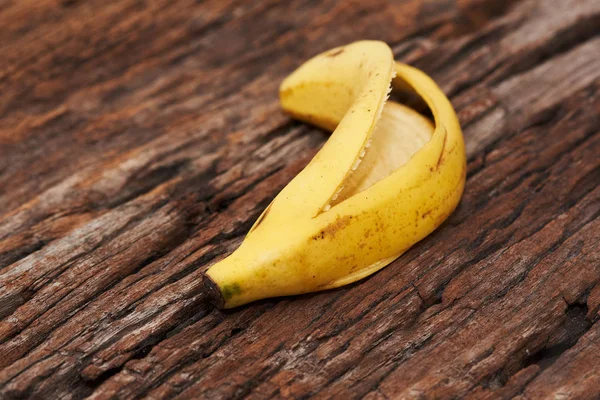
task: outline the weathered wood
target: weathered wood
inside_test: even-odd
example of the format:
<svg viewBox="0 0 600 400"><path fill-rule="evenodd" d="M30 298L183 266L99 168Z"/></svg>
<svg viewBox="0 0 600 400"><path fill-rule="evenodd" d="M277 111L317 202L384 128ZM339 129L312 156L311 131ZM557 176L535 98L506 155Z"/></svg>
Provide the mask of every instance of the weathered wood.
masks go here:
<svg viewBox="0 0 600 400"><path fill-rule="evenodd" d="M77 1L25 0L0 3L0 398L271 398L515 398L597 398L600 394L600 201L600 2L593 0L525 0L500 2L491 0L368 2L259 2L168 0ZM312 54L362 38L379 38L391 44L397 57L428 72L450 96L463 125L469 161L466 191L460 206L445 225L384 270L363 281L341 289L297 297L264 301L223 313L206 304L200 277L209 265L235 248L258 214L326 141L324 132L290 120L278 108L277 89L281 79Z"/></svg>

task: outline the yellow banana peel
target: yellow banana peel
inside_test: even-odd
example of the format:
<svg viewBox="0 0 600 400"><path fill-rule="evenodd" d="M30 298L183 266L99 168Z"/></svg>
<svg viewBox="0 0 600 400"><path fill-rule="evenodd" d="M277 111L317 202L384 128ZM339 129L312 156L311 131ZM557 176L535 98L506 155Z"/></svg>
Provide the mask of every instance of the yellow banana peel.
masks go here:
<svg viewBox="0 0 600 400"><path fill-rule="evenodd" d="M460 125L449 101L437 85L421 71L394 61L392 51L385 43L377 41L360 41L328 51L309 60L284 80L280 88L280 98L283 109L294 117L333 132L329 139L311 161L277 196L257 220L238 249L226 258L210 267L204 278L205 288L213 303L221 308L230 308L263 298L292 295L329 289L352 283L381 269L437 228L455 209L462 195L466 172L466 157ZM387 100L392 87L400 91L418 95L432 112L433 121L404 105Z"/></svg>

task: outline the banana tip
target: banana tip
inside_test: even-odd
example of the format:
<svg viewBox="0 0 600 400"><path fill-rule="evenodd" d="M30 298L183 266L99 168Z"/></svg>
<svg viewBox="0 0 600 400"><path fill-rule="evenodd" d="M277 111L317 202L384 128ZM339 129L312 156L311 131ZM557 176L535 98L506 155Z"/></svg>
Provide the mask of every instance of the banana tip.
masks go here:
<svg viewBox="0 0 600 400"><path fill-rule="evenodd" d="M204 273L203 278L203 284L206 295L210 303L219 309L223 309L225 301L220 289L211 277Z"/></svg>

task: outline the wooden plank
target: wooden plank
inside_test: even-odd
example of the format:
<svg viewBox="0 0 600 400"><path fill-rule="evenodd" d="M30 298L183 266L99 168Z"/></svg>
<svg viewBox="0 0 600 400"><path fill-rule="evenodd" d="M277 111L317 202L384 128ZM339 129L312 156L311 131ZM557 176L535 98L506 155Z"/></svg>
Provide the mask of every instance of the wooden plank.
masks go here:
<svg viewBox="0 0 600 400"><path fill-rule="evenodd" d="M600 38L600 3L593 0L528 0L501 2L489 0L369 2L122 0L116 2L25 0L0 3L0 398L272 398L514 398L595 398L600 392L598 346L600 310ZM323 50L363 38L377 38L391 44L398 59L429 72L449 95L463 125L469 161L466 191L460 206L445 225L385 269L362 282L333 291L264 301L224 313L206 304L200 278L209 265L233 250L262 210L283 186L302 169L326 139L325 133L287 118L278 108L277 89L280 81L300 63Z"/></svg>

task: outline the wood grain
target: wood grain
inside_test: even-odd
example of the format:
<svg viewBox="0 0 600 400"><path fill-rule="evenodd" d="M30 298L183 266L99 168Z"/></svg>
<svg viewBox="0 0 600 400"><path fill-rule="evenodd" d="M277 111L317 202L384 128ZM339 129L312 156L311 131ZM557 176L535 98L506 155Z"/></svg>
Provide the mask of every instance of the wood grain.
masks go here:
<svg viewBox="0 0 600 400"><path fill-rule="evenodd" d="M152 0L148 1L0 0L0 388L0 398L123 399L143 398L349 398L592 399L600 397L600 39L600 2L593 0L433 0L320 2ZM322 131L290 120L279 109L277 91L280 81L305 59L327 49L363 38L384 40L393 47L397 59L421 68L436 80L454 103L463 127L468 155L468 182L460 207L440 229L380 272L359 283L323 293L263 301L231 311L217 311L206 302L201 283L202 271L234 249L262 210L285 184L306 165L328 136Z"/></svg>

